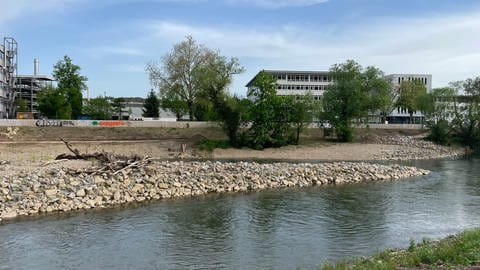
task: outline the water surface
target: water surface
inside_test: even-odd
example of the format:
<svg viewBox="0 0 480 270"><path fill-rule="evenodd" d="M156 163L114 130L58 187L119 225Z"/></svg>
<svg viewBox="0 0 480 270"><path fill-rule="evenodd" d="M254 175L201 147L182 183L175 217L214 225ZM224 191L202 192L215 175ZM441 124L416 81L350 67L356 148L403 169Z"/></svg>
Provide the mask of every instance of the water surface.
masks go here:
<svg viewBox="0 0 480 270"><path fill-rule="evenodd" d="M465 160L451 160L415 162L414 165L434 171L430 175L393 182L369 183L350 185L277 190L239 194L220 195L156 202L133 207L25 218L0 225L0 269L276 269L315 268L327 260L333 261L346 257L369 255L386 247L407 247L411 239L418 241L425 237L438 239L465 229L480 226L480 163L478 157Z"/></svg>

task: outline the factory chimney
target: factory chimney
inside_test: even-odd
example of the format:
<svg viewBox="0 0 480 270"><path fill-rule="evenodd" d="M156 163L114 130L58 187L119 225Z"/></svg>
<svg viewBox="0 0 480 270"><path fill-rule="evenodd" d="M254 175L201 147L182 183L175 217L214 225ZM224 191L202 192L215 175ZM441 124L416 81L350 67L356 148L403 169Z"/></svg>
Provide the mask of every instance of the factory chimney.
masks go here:
<svg viewBox="0 0 480 270"><path fill-rule="evenodd" d="M35 58L34 61L34 75L35 77L38 76L39 66L39 62L38 58Z"/></svg>

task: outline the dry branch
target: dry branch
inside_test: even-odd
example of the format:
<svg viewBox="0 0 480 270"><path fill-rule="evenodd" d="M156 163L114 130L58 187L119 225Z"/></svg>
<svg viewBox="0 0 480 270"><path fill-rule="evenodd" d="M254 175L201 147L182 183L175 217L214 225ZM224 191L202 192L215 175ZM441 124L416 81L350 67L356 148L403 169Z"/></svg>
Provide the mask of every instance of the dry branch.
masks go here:
<svg viewBox="0 0 480 270"><path fill-rule="evenodd" d="M87 153L83 154L80 154L80 151L72 146L70 142L62 138L61 140L64 142L69 151L75 155L62 154L57 156L55 160L72 160L70 159L79 160L96 160L101 164L97 167L93 167L89 169L78 171L78 170L73 173L77 174L82 173L86 173L92 175L106 173L111 173L115 175L121 172L124 172L129 169L136 168L140 168L150 163L152 159L148 157L142 157L138 155L128 156L117 155L104 151L91 154Z"/></svg>

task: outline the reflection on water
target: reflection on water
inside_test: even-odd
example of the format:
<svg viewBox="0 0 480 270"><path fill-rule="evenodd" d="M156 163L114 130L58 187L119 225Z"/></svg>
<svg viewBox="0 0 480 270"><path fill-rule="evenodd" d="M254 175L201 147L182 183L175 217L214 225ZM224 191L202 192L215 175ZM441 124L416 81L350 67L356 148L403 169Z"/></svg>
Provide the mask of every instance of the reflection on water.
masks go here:
<svg viewBox="0 0 480 270"><path fill-rule="evenodd" d="M366 255L387 247L406 247L411 239L418 241L425 237L440 238L467 228L480 226L480 169L478 157L465 160L412 162L417 166L433 170L428 176L393 182L281 190L242 194L219 195L179 200L164 201L127 208L38 217L0 225L0 269L204 269L277 269L314 268L326 260L334 261L339 258Z"/></svg>

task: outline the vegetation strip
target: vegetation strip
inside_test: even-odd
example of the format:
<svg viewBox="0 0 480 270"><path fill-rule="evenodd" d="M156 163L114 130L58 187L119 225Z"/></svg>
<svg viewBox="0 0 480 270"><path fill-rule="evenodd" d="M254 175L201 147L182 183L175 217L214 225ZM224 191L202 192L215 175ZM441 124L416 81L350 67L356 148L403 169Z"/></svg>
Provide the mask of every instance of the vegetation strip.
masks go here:
<svg viewBox="0 0 480 270"><path fill-rule="evenodd" d="M0 179L0 219L6 219L24 215L32 215L37 213L106 207L132 202L169 198L202 195L210 193L237 192L287 187L302 187L316 185L350 183L368 181L392 180L428 174L426 170L405 166L347 162L312 164L308 163L298 164L284 163L262 164L251 162L225 163L217 162L167 162L153 162L145 166L127 168L116 174L108 171L98 175L93 175L86 170L73 170L71 165L78 161L67 161L72 163L66 164L66 162L52 164L47 167L36 168L35 172L9 173L9 164L3 165L4 174Z"/></svg>
<svg viewBox="0 0 480 270"><path fill-rule="evenodd" d="M322 270L347 269L442 269L480 269L480 229L468 230L455 236L451 236L436 242L432 242L428 240L423 240L423 242L417 245L412 241L412 242L407 250L387 250L368 258L361 258L351 261L341 261L334 265L328 263L322 266Z"/></svg>

